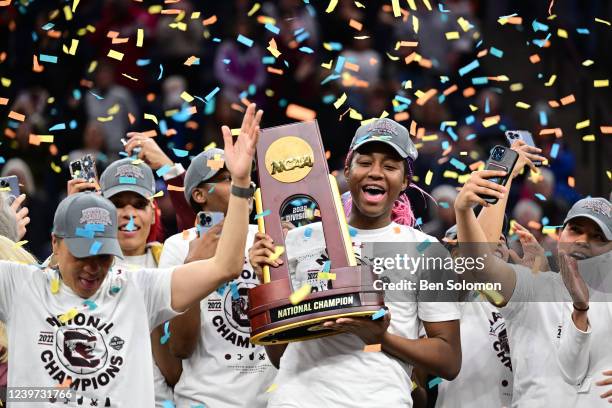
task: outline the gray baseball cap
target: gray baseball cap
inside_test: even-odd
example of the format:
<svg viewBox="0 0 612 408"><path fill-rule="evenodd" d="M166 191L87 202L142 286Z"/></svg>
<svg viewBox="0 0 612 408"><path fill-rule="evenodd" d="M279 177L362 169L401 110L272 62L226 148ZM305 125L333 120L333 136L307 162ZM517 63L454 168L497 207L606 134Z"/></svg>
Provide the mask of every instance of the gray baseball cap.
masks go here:
<svg viewBox="0 0 612 408"><path fill-rule="evenodd" d="M208 167L208 160L214 160L217 156L220 160L224 160L224 150L217 148L211 148L199 154L193 158L186 172L184 180L184 192L187 202L190 203L193 190L201 183L210 179L218 173L220 169Z"/></svg>
<svg viewBox="0 0 612 408"><path fill-rule="evenodd" d="M137 162L134 165L135 160L129 158L125 158L111 163L103 173L100 178L100 186L104 197L109 198L119 193L126 191L132 191L146 198L152 197L155 193L155 179L151 168L143 162Z"/></svg>
<svg viewBox="0 0 612 408"><path fill-rule="evenodd" d="M591 197L578 200L569 211L563 223L564 226L570 221L576 218L583 217L590 219L596 223L602 231L608 241L612 240L612 204L607 199L600 197Z"/></svg>
<svg viewBox="0 0 612 408"><path fill-rule="evenodd" d="M355 150L368 143L375 142L380 142L385 143L393 148L403 159L410 158L414 161L418 156L417 150L409 135L408 130L400 124L388 118L380 118L359 127L356 132L350 146L350 150Z"/></svg>
<svg viewBox="0 0 612 408"><path fill-rule="evenodd" d="M81 192L69 196L61 201L55 212L53 231L54 235L64 240L71 254L78 259L96 255L112 255L124 258L117 237L118 225L116 208L109 200L94 192Z"/></svg>

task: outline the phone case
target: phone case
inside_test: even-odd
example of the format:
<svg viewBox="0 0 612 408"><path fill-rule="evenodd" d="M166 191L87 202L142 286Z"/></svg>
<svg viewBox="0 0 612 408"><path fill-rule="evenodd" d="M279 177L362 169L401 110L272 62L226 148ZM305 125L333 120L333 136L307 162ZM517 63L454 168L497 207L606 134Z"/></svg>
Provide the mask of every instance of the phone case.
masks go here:
<svg viewBox="0 0 612 408"><path fill-rule="evenodd" d="M505 132L506 138L510 146L517 140L522 140L528 145L533 147L537 147L532 136L531 132L524 130L509 130ZM533 161L534 165L538 167L542 165L542 161Z"/></svg>
<svg viewBox="0 0 612 408"><path fill-rule="evenodd" d="M511 149L504 146L505 152L501 160L495 160L490 157L485 166L485 170L502 170L507 172L506 176L502 177L493 177L488 180L504 186L509 178L519 157L518 153ZM495 204L499 201L496 197L481 195L481 197L487 202L491 204ZM495 146L491 151L492 153L498 147L503 147L501 146Z"/></svg>
<svg viewBox="0 0 612 408"><path fill-rule="evenodd" d="M0 188L7 188L11 189L7 192L12 201L20 195L19 181L17 176L8 176L0 178Z"/></svg>

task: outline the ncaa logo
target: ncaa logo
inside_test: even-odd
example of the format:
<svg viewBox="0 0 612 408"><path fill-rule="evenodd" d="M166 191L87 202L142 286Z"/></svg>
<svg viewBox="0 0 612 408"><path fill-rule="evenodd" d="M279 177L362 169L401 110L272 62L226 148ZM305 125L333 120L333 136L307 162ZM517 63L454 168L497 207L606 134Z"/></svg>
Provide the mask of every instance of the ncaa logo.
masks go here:
<svg viewBox="0 0 612 408"><path fill-rule="evenodd" d="M64 327L58 330L56 337L56 354L59 360L66 369L76 374L85 375L91 374L96 372L105 366L108 358L108 351L102 336L98 333L85 328L72 328Z"/></svg>

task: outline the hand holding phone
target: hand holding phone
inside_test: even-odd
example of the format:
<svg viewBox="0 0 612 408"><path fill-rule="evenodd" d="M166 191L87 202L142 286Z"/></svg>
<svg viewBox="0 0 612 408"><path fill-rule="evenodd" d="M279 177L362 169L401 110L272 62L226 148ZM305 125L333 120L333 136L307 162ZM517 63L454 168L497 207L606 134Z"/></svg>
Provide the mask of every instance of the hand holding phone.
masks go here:
<svg viewBox="0 0 612 408"><path fill-rule="evenodd" d="M96 168L95 162L95 158L92 154L87 154L80 159L70 162L69 168L72 179L80 178L92 183L96 182L98 178Z"/></svg>
<svg viewBox="0 0 612 408"><path fill-rule="evenodd" d="M196 227L199 235L201 235L208 231L214 226L218 224L224 220L224 214L220 212L215 212L201 211L197 213L196 223L197 221Z"/></svg>
<svg viewBox="0 0 612 408"><path fill-rule="evenodd" d="M14 176L9 176L0 178L0 191L4 191L8 193L9 197L9 202L12 203L16 198L20 196L20 190L18 177L13 175Z"/></svg>
<svg viewBox="0 0 612 408"><path fill-rule="evenodd" d="M525 130L509 130L505 132L506 139L511 147L517 140L522 140L528 145L537 148L533 139L532 135L529 131ZM537 167L542 166L542 160L532 160L533 164Z"/></svg>
<svg viewBox="0 0 612 408"><path fill-rule="evenodd" d="M498 145L495 145L491 151L490 157L487 161L485 168L485 170L504 171L506 175L504 176L499 176L488 178L489 181L502 186L505 186L515 166L519 156L517 152L509 148ZM495 204L498 202L498 198L489 195L479 194L480 197L489 204Z"/></svg>

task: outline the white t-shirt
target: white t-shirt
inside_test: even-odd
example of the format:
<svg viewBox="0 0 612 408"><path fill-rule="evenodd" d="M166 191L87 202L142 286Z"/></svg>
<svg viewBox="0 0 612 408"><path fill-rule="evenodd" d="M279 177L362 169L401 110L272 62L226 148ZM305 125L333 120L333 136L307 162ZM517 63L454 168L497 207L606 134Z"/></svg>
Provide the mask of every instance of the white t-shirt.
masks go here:
<svg viewBox="0 0 612 408"><path fill-rule="evenodd" d="M454 380L441 382L438 386L438 393L436 408L468 408L493 407L498 408L510 406L512 397L512 382L513 378L507 332L504 319L498 309L485 300L482 298L460 303L461 317L460 325L462 350L462 365L460 373Z"/></svg>
<svg viewBox="0 0 612 408"><path fill-rule="evenodd" d="M274 408L305 407L313 408L350 406L359 408L394 407L411 407L411 366L383 352L363 352L364 342L353 334L339 334L334 336L288 344L280 363L280 368L275 382L278 387L271 395L268 407ZM422 302L413 292L414 300L405 302L385 302L391 313L389 332L410 339L419 338L419 321L434 322L456 320L461 317L456 303ZM326 258L322 227L319 222L289 231L285 242L290 265L295 257L301 258L297 269L304 271L321 269L320 261ZM409 227L393 223L383 228L372 230L356 229L352 240L356 255L361 257L361 242L437 242L435 238ZM311 228L310 239L304 233L304 228Z"/></svg>
<svg viewBox="0 0 612 408"><path fill-rule="evenodd" d="M552 272L534 273L527 268L519 265L510 265L516 273L516 287L507 305L500 310L506 321L514 376L514 383L512 407L538 407L551 406L572 408L576 407L577 388L570 385L565 381L559 366L557 350L560 346L561 335L566 330L576 329L571 319L572 302L559 274Z"/></svg>
<svg viewBox="0 0 612 408"><path fill-rule="evenodd" d="M58 294L51 293L51 282L58 277L58 272L49 269L41 271L38 267L0 261L0 320L7 322L10 355L8 384L12 387L32 386L39 387L55 387L71 377L71 387L77 394L82 406L141 407L154 407L153 377L150 330L178 314L171 309L171 283L172 269L129 271L110 271L96 294L87 300L94 301L89 306L66 285L61 284ZM64 325L58 318L73 308L78 308L78 314ZM29 407L57 407L50 403L29 403ZM66 404L61 405L77 407L77 403Z"/></svg>
<svg viewBox="0 0 612 408"><path fill-rule="evenodd" d="M253 408L266 407L268 395L265 391L272 383L276 371L269 361L264 347L250 343L250 325L246 313L248 309L248 289L256 286L259 282L246 256L241 277L220 288L201 301L201 331L195 352L187 359L183 360L183 373L174 390L177 407L183 408L201 404L211 408L234 408L238 407ZM190 241L196 237L196 229L192 228L184 239L182 232L166 240L160 261L161 267L182 264L187 255ZM250 225L247 237L247 249L251 246L257 229L256 225Z"/></svg>
<svg viewBox="0 0 612 408"><path fill-rule="evenodd" d="M118 269L137 271L143 268L157 268L157 264L150 247L147 247L145 254L138 256L124 256L124 259L116 258L113 268ZM164 402L169 401L174 402L173 390L168 384L164 376L154 360L153 363L153 370L155 397L155 406L158 408L165 408Z"/></svg>

